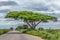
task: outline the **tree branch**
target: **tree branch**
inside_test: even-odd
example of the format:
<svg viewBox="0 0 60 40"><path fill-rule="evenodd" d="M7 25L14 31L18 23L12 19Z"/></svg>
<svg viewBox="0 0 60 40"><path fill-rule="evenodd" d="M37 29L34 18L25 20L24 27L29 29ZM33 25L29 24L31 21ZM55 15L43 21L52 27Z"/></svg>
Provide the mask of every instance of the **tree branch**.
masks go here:
<svg viewBox="0 0 60 40"><path fill-rule="evenodd" d="M32 29L32 27L28 22L28 21L25 22L28 24Z"/></svg>
<svg viewBox="0 0 60 40"><path fill-rule="evenodd" d="M40 20L36 25L35 23L35 27L41 22Z"/></svg>

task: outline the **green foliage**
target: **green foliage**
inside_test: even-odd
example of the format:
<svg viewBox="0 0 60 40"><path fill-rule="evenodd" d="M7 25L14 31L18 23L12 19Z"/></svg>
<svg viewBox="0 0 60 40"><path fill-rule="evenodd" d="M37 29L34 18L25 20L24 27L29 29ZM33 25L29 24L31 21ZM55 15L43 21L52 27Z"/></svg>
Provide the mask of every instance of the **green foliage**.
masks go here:
<svg viewBox="0 0 60 40"><path fill-rule="evenodd" d="M9 12L6 16L5 18L12 18L17 19L18 17L18 12L16 11L12 11L14 12Z"/></svg>
<svg viewBox="0 0 60 40"><path fill-rule="evenodd" d="M15 29L17 30L26 29L28 29L28 26L26 25L22 25L24 26L19 26Z"/></svg>
<svg viewBox="0 0 60 40"><path fill-rule="evenodd" d="M29 30L25 31L22 32L25 33L37 36L41 37L48 40L57 40L57 36L53 34L49 33L45 31L41 31L31 30L27 31Z"/></svg>
<svg viewBox="0 0 60 40"><path fill-rule="evenodd" d="M10 30L13 30L13 27L11 27Z"/></svg>
<svg viewBox="0 0 60 40"><path fill-rule="evenodd" d="M55 34L57 33L57 30L56 30L50 29L52 30L45 30L50 33Z"/></svg>
<svg viewBox="0 0 60 40"><path fill-rule="evenodd" d="M22 29L28 29L28 25L23 25L24 28Z"/></svg>
<svg viewBox="0 0 60 40"><path fill-rule="evenodd" d="M39 30L43 30L45 29L41 27L39 28L37 29Z"/></svg>
<svg viewBox="0 0 60 40"><path fill-rule="evenodd" d="M31 21L37 21L41 20L41 21L54 20L58 18L55 17L42 14L34 13L34 12L22 11L20 12L16 11L12 11L14 12L9 12L6 16L6 18L11 18L20 19L18 18Z"/></svg>
<svg viewBox="0 0 60 40"><path fill-rule="evenodd" d="M57 18L55 17L42 14L35 13L26 11L22 11L18 13L20 13L21 14L17 17L25 20L29 20L30 22L33 21L40 21L40 20L44 22L45 21L49 20L53 20Z"/></svg>
<svg viewBox="0 0 60 40"><path fill-rule="evenodd" d="M41 22L48 22L48 20L58 21L57 20L57 18L52 16L45 15L40 13L36 13L28 11L22 11L20 12L16 11L12 11L14 12L9 12L6 16L6 18L10 18L19 19L25 20L23 21L25 22L29 25L31 29L35 29L37 25Z"/></svg>

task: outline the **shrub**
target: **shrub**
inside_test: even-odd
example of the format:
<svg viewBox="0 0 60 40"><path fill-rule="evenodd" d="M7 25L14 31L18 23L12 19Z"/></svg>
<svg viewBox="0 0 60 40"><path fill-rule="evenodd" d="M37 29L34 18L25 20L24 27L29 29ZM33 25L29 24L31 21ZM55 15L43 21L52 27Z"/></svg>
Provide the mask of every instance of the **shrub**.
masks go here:
<svg viewBox="0 0 60 40"><path fill-rule="evenodd" d="M57 40L57 39L56 35L54 35L45 31L40 31L32 30L28 30L30 31L25 31L25 33L37 36L39 36L45 39L50 40Z"/></svg>
<svg viewBox="0 0 60 40"><path fill-rule="evenodd" d="M39 28L37 29L39 30L43 30L45 29L41 27Z"/></svg>

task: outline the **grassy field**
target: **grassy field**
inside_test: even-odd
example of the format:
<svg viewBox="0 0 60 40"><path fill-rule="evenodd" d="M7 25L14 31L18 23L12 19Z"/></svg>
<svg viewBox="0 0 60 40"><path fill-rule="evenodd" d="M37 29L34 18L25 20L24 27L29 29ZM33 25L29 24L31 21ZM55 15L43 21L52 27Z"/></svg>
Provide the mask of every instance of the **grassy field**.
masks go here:
<svg viewBox="0 0 60 40"><path fill-rule="evenodd" d="M23 33L30 34L31 35L38 36L44 39L51 40L60 40L60 29L46 29L42 28L34 29L33 30L28 28L23 27L25 26L20 27L20 26L16 29L19 31Z"/></svg>
<svg viewBox="0 0 60 40"><path fill-rule="evenodd" d="M7 33L9 30L10 29L0 29L0 35Z"/></svg>
<svg viewBox="0 0 60 40"><path fill-rule="evenodd" d="M32 35L42 37L43 39L52 40L60 40L60 30L55 29L57 30L50 29L52 30L49 29L41 30L29 30L23 29L25 30L21 29L20 32L26 33Z"/></svg>

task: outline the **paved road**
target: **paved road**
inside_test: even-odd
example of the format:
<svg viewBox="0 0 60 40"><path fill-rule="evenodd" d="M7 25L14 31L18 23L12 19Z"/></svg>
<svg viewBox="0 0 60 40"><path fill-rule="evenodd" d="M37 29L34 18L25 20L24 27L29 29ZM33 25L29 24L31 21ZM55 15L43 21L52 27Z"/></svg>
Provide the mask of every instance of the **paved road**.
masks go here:
<svg viewBox="0 0 60 40"><path fill-rule="evenodd" d="M23 34L17 31L12 31L10 32L9 32L6 34L0 36L0 40L44 40L39 37L34 36L26 34Z"/></svg>

